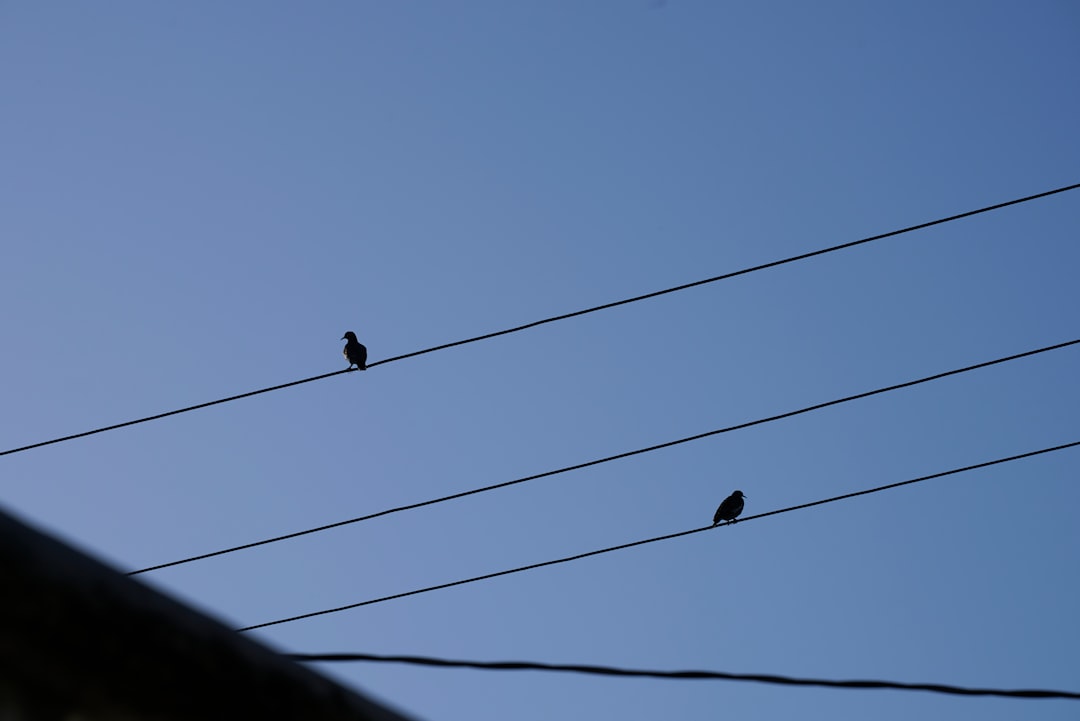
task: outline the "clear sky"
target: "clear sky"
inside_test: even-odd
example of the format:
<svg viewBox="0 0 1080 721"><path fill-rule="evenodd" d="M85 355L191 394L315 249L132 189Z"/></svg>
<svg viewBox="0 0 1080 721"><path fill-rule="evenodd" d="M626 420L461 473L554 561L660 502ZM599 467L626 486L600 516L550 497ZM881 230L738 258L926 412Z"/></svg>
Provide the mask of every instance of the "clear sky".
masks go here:
<svg viewBox="0 0 1080 721"><path fill-rule="evenodd" d="M1070 0L765 3L688 0L420 2L11 2L0 4L0 215L4 450L344 368L339 337L353 329L375 361L1080 182L1080 6ZM559 323L115 431L0 457L0 504L127 571L608 456L1080 337L1080 190L961 221ZM377 653L1080 690L1080 449L1073 449L602 556L268 628L253 634L284 651ZM1080 345L599 466L140 576L238 628L705 525L726 494L745 491L746 516L1080 439ZM421 719L456 721L579 719L1076 719L1077 702L948 698L930 694L339 664L320 669Z"/></svg>

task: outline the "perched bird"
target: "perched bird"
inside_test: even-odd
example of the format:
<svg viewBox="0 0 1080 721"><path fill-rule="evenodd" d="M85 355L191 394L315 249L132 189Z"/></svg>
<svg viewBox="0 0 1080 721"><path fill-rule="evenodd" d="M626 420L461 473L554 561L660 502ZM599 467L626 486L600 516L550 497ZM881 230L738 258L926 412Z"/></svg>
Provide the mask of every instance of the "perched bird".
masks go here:
<svg viewBox="0 0 1080 721"><path fill-rule="evenodd" d="M341 340L348 340L343 349L343 354L348 361L350 370L354 364L360 370L366 370L367 350L363 344L359 343L354 332L350 331L344 334Z"/></svg>
<svg viewBox="0 0 1080 721"><path fill-rule="evenodd" d="M744 495L740 490L736 490L721 503L714 515L713 526L717 525L722 520L731 523L735 522L736 517L741 513L744 507Z"/></svg>

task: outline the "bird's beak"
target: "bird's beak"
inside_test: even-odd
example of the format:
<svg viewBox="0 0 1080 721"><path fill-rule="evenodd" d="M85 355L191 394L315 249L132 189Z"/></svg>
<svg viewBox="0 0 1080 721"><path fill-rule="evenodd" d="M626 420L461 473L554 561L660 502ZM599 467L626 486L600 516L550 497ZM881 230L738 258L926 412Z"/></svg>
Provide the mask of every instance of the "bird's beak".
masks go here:
<svg viewBox="0 0 1080 721"><path fill-rule="evenodd" d="M342 340L346 339L346 336L342 336L340 340Z"/></svg>

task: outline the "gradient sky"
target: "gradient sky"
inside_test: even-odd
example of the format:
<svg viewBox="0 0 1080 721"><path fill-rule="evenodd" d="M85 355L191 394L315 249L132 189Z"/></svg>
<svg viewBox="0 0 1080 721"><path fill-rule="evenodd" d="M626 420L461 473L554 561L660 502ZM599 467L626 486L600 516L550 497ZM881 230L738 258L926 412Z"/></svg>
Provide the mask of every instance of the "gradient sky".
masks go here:
<svg viewBox="0 0 1080 721"><path fill-rule="evenodd" d="M1080 7L1069 0L1022 2L614 2L11 2L0 3L0 211L4 450L344 368L338 337L354 329L375 361L1080 182ZM137 569L632 450L1080 337L1080 190L591 315L156 421L0 458L0 505L125 570ZM283 651L377 653L1080 690L1079 448L579 561L268 628L253 634ZM246 626L700 526L734 488L748 495L746 516L1080 439L1080 346L1073 347L611 463L140 576L234 626ZM568 719L1076 719L1077 702L955 698L923 693L824 690L723 682L628 680L361 664L320 665L321 670L424 720Z"/></svg>

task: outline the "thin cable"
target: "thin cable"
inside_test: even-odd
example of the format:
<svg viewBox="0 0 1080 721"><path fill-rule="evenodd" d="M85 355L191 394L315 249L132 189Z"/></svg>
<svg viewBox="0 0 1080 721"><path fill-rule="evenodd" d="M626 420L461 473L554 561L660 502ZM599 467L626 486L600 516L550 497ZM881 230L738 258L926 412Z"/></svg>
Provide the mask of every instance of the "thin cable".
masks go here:
<svg viewBox="0 0 1080 721"><path fill-rule="evenodd" d="M646 453L721 434L771 422L883 393L908 387L994 365L1066 347L1080 343L1080 339L1070 341L985 362L866 392L739 424L694 435L671 441L504 482L415 503L396 507L366 515L228 548L128 572L128 576L167 568L269 544L427 506L589 467L632 456Z"/></svg>
<svg viewBox="0 0 1080 721"><path fill-rule="evenodd" d="M690 535L733 524L733 522L716 526L706 526L628 543L557 559L532 564L387 596L244 627L236 630L243 632L339 612L360 607L512 574L582 559L612 552ZM767 512L739 519L739 523L812 507L938 478L1074 447L1080 445L1080 440L1069 443L993 460L847 494Z"/></svg>
<svg viewBox="0 0 1080 721"><path fill-rule="evenodd" d="M100 433L167 417L207 407L253 396L327 378L344 373L348 373L352 369L344 369L300 380L195 405L138 419L54 439L0 452L0 456L12 454L44 446L76 439Z"/></svg>
<svg viewBox="0 0 1080 721"><path fill-rule="evenodd" d="M1080 188L1079 183L935 220L846 243L829 247L650 293L536 321L526 324L389 358L368 364L368 368L433 352L492 338L583 315L715 282L841 250L1019 204ZM0 456L8 455L163 418L322 379L349 372L349 368L300 380L117 424L41 442L0 452Z"/></svg>
<svg viewBox="0 0 1080 721"><path fill-rule="evenodd" d="M591 675L666 679L749 681L775 685L806 686L852 689L878 689L920 691L963 696L985 696L1032 699L1063 699L1080 700L1080 693L1065 691L1030 689L1013 690L964 687L932 683L912 683L872 680L833 680L798 678L771 674L747 674L697 670L667 671L632 669L594 665L512 661L508 662L493 662L458 660L407 655L389 655L358 653L333 653L329 654L283 654L288 659L303 662L353 662L360 661L404 664L446 668L464 668L488 670L520 670L565 672Z"/></svg>
<svg viewBox="0 0 1080 721"><path fill-rule="evenodd" d="M528 329L542 325L571 318L716 282L833 252L946 223L1079 188L1079 183L997 204L869 237L786 258L693 282L541 320L499 331L422 350L380 361L369 366L395 361Z"/></svg>

